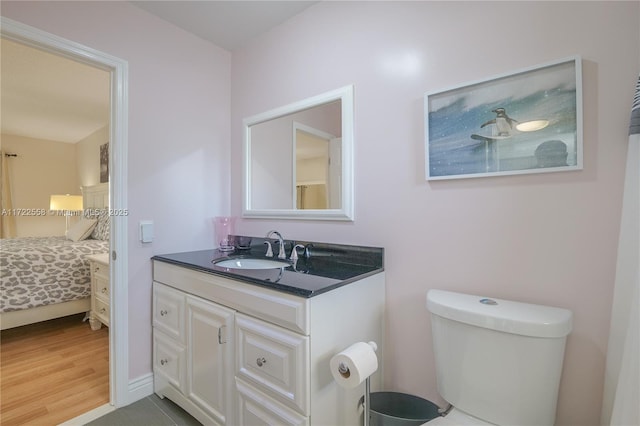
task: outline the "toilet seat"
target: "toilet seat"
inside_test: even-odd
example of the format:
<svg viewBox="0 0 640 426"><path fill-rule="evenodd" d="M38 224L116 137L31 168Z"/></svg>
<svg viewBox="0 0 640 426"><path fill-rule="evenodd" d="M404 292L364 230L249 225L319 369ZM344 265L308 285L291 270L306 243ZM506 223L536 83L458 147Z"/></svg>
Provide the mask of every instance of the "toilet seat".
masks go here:
<svg viewBox="0 0 640 426"><path fill-rule="evenodd" d="M469 415L453 407L445 416L438 417L424 424L423 426L495 426L494 424L486 422L478 418Z"/></svg>

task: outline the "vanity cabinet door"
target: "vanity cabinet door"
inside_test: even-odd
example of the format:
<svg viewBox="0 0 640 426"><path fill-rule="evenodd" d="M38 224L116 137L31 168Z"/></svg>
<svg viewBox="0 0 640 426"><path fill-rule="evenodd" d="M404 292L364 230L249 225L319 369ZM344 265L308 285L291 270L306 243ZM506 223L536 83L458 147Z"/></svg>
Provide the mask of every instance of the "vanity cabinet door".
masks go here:
<svg viewBox="0 0 640 426"><path fill-rule="evenodd" d="M187 326L188 333L187 338L187 397L217 421L221 424L233 425L228 416L233 414L233 355L234 347L233 343L234 311L222 306L202 299L187 295L186 302Z"/></svg>

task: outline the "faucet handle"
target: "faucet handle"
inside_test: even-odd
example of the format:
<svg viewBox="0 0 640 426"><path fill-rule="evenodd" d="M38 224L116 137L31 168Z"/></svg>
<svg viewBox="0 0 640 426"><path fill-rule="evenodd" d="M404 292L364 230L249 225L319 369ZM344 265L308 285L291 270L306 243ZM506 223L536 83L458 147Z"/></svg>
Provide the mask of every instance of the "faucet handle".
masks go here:
<svg viewBox="0 0 640 426"><path fill-rule="evenodd" d="M285 243L282 239L278 239L280 240L276 241L279 245L279 251L278 258L281 259L286 259L285 247Z"/></svg>
<svg viewBox="0 0 640 426"><path fill-rule="evenodd" d="M265 243L267 246L267 251L265 255L267 257L273 257L273 253L271 243L268 241L264 241L264 245Z"/></svg>
<svg viewBox="0 0 640 426"><path fill-rule="evenodd" d="M309 243L304 246L304 255L305 259L309 260L311 256L311 248L313 248L314 247L312 243Z"/></svg>
<svg viewBox="0 0 640 426"><path fill-rule="evenodd" d="M290 257L290 260L298 260L298 257L297 248L305 248L303 245L299 244L295 244L292 249Z"/></svg>

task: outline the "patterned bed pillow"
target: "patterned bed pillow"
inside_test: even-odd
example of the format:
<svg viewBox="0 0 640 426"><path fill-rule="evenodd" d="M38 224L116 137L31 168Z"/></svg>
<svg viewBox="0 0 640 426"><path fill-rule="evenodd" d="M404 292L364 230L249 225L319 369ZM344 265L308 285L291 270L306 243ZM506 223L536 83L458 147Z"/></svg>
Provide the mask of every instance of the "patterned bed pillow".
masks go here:
<svg viewBox="0 0 640 426"><path fill-rule="evenodd" d="M110 228L110 218L108 209L101 209L97 210L92 210L93 215L91 216L97 219L97 223L96 227L92 230L91 238L98 240L109 240Z"/></svg>

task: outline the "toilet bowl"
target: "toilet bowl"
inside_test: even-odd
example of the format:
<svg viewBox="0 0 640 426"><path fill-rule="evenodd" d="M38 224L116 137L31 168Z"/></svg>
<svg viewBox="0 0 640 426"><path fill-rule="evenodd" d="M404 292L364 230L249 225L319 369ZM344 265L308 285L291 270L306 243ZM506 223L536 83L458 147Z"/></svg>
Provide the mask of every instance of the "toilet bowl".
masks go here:
<svg viewBox="0 0 640 426"><path fill-rule="evenodd" d="M439 393L453 408L445 415L425 423L430 426L439 425L507 425L534 426L554 424L558 391L562 369L566 339L572 328L572 312L565 309L445 291L441 290L430 290L427 294L427 307L431 314L433 349L435 358L437 387Z"/></svg>

